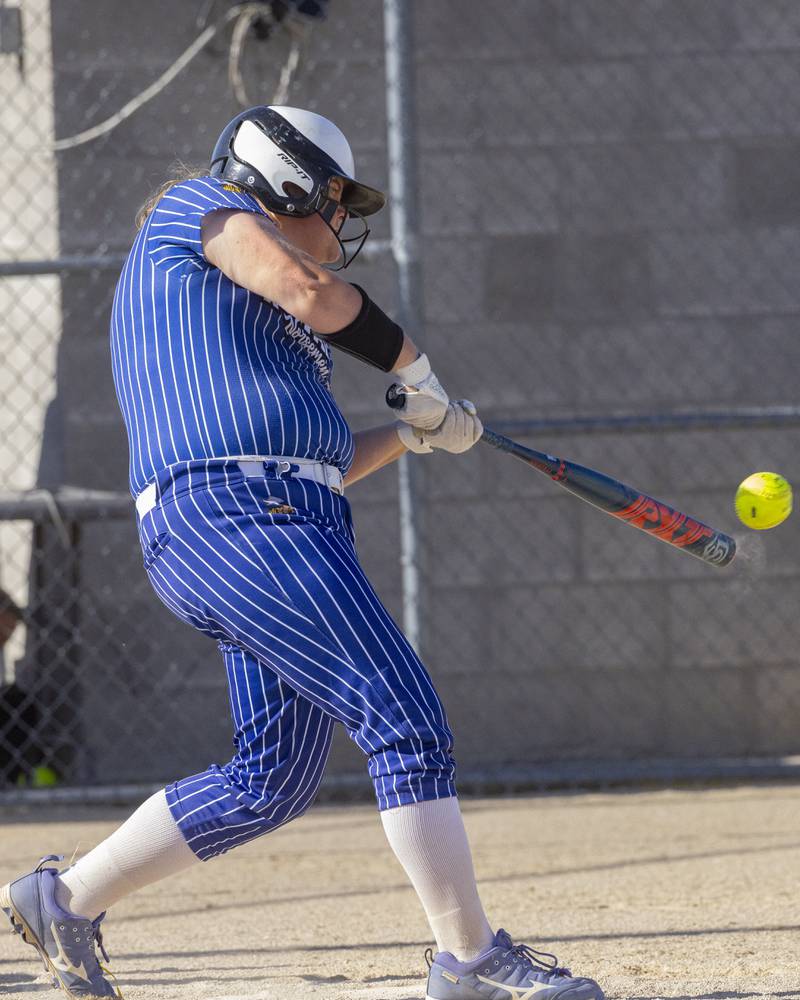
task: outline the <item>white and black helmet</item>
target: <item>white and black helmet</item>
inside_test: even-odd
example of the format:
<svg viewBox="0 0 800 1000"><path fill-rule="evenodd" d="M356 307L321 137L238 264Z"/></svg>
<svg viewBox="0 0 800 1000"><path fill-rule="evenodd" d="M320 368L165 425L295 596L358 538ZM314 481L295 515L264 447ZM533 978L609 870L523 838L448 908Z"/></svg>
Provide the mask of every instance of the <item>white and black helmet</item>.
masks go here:
<svg viewBox="0 0 800 1000"><path fill-rule="evenodd" d="M353 155L345 136L331 121L313 112L289 107L258 106L239 113L225 128L216 142L211 159L210 174L237 184L257 196L268 209L280 215L305 217L318 213L333 230L342 248L343 266L347 266L360 250L369 233L365 218L381 209L386 202L383 193L356 180ZM340 178L343 182L341 202L350 216L362 221L362 229L355 235L344 238L330 225L338 205L328 195L330 180ZM356 251L347 256L344 243L357 243Z"/></svg>

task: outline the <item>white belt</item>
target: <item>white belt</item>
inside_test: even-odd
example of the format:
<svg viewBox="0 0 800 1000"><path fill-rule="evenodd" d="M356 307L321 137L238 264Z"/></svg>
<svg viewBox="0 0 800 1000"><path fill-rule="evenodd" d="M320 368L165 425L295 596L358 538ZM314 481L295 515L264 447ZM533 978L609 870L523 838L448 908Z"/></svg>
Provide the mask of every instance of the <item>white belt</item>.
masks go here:
<svg viewBox="0 0 800 1000"><path fill-rule="evenodd" d="M243 476L250 478L265 478L264 462L276 464L276 473L279 478L290 472L296 477L313 481L326 486L335 493L343 494L343 479L341 471L334 466L307 458L263 456L230 456L222 460L235 460ZM152 482L136 497L135 504L138 515L141 519L156 506L158 499L156 483Z"/></svg>

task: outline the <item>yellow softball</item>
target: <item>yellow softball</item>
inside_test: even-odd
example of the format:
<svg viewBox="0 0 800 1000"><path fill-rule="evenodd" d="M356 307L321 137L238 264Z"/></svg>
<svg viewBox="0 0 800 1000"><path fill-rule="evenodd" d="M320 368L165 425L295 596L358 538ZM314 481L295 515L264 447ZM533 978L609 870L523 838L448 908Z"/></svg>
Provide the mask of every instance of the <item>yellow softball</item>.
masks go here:
<svg viewBox="0 0 800 1000"><path fill-rule="evenodd" d="M772 528L783 522L792 511L792 489L787 480L778 474L769 472L758 472L747 477L738 487L735 498L735 509L738 517L748 527L759 530Z"/></svg>

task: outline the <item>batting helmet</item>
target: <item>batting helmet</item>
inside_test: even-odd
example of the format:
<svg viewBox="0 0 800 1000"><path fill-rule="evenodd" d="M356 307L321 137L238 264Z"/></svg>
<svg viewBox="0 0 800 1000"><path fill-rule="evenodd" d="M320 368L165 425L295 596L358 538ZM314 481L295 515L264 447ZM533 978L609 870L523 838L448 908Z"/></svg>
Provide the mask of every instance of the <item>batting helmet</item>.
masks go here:
<svg viewBox="0 0 800 1000"><path fill-rule="evenodd" d="M333 177L343 180L341 203L351 216L362 219L380 210L385 203L385 196L379 191L356 180L352 151L343 133L328 119L309 111L287 107L258 106L239 113L222 131L212 152L210 174L235 183L256 195L269 210L282 215L306 217L318 212L330 226L338 204L329 197L328 188ZM344 259L346 267L362 247L370 230L363 221L363 231L339 243L359 242L356 251Z"/></svg>

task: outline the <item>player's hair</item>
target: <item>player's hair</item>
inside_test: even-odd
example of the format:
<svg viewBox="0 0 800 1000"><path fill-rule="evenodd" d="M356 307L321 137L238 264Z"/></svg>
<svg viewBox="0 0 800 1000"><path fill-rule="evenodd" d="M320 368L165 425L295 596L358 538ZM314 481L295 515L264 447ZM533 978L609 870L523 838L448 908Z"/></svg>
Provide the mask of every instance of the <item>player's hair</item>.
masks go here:
<svg viewBox="0 0 800 1000"><path fill-rule="evenodd" d="M137 231L141 229L148 217L162 197L173 187L185 181L207 176L209 171L207 165L199 166L192 166L178 160L171 165L169 177L164 181L147 198L138 211L135 217L135 223Z"/></svg>

